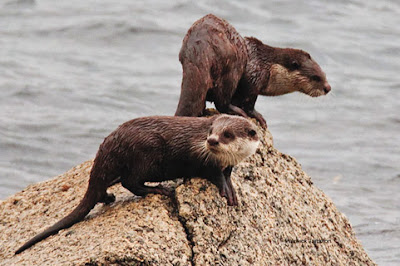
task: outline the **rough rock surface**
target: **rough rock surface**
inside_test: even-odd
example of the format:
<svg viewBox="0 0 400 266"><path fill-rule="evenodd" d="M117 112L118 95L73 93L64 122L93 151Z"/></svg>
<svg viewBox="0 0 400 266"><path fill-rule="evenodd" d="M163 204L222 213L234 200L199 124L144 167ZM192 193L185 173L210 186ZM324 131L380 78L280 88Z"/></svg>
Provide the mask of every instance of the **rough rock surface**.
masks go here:
<svg viewBox="0 0 400 266"><path fill-rule="evenodd" d="M319 265L374 265L357 239L346 217L340 213L329 198L320 190L313 185L310 178L293 158L280 152L273 148L271 134L262 130L263 142L256 154L234 168L232 179L240 205L236 207L227 206L225 198L221 198L215 186L205 180L196 178L185 182L169 182L170 186L176 186L176 195L174 199L158 195L149 195L144 198L135 197L118 184L108 190L117 196L116 203L106 206L99 203L83 221L48 238L18 255L13 255L17 248L32 237L70 212L80 201L86 189L92 161L88 161L51 180L30 186L0 203L0 265L133 265L281 265L296 264Z"/></svg>

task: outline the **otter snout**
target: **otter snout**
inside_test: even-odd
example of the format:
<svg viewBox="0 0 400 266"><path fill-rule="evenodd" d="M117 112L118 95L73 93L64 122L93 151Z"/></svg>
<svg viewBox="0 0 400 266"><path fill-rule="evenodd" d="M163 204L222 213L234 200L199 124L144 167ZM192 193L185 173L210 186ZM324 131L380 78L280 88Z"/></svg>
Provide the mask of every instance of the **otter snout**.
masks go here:
<svg viewBox="0 0 400 266"><path fill-rule="evenodd" d="M215 137L211 137L207 139L208 146L209 145L214 147L218 145L219 145L219 143L218 139L214 138Z"/></svg>
<svg viewBox="0 0 400 266"><path fill-rule="evenodd" d="M323 89L325 93L326 94L327 94L331 91L331 87L329 83L327 82L325 82L324 85Z"/></svg>

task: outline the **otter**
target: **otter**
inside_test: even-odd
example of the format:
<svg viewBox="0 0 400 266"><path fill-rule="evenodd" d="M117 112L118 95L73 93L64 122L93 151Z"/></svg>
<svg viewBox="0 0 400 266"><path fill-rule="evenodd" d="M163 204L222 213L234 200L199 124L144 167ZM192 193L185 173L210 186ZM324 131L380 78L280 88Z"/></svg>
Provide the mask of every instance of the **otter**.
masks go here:
<svg viewBox="0 0 400 266"><path fill-rule="evenodd" d="M159 182L183 177L188 178L199 176L207 179L217 186L221 196L226 198L228 205L238 205L236 194L231 182L232 167L256 151L259 141L256 127L253 123L242 117L226 115L216 115L211 117L169 117L159 116L138 118L124 123L109 135L100 146L91 169L89 182L87 190L79 205L68 215L21 246L14 254L20 253L40 241L82 220L98 202L109 203L115 201L115 196L106 192L107 188L119 182L127 189L136 195L141 196L151 193L173 196L174 190L159 185L154 187L146 186L144 182Z"/></svg>
<svg viewBox="0 0 400 266"><path fill-rule="evenodd" d="M273 96L281 95L297 91L316 97L327 94L331 89L325 74L320 67L311 57L309 53L298 49L270 47L254 37L241 37L234 27L224 20L213 15L209 14L195 22L188 31L184 39L179 55L179 59L182 65L183 73L180 98L175 116L201 116L204 112L207 101L214 102L216 109L220 112L255 118L264 127L268 127L262 115L255 110L254 106L258 95Z"/></svg>

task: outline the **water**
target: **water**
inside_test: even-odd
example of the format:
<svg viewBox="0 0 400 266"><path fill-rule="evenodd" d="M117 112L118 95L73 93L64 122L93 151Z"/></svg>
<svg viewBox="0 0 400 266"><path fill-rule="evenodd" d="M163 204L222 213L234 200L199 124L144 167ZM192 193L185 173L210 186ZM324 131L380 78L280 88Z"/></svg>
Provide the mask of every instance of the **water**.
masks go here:
<svg viewBox="0 0 400 266"><path fill-rule="evenodd" d="M358 236L372 259L383 265L394 265L400 262L400 104L400 46L400 5L398 1L360 1L237 1L128 1L68 1L0 0L0 199L5 198L30 184L48 179L94 156L102 139L121 123L135 117L158 114L170 115L174 113L180 92L181 72L178 54L184 34L193 22L204 15L211 12L230 21L243 36L257 36L264 42L275 46L300 48L310 52L326 73L333 90L329 96L313 99L298 93L275 98L259 97L256 107L266 118L277 148L296 157L318 186L330 196L338 207L350 220Z"/></svg>

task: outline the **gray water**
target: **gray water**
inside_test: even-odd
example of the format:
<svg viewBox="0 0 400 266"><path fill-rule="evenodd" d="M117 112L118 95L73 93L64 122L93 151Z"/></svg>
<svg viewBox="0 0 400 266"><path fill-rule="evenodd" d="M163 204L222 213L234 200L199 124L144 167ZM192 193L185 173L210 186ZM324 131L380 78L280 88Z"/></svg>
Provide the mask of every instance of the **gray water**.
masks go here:
<svg viewBox="0 0 400 266"><path fill-rule="evenodd" d="M331 95L314 99L298 93L274 98L259 97L256 107L266 118L277 148L297 158L318 187L331 197L340 210L349 218L357 235L373 260L382 265L395 265L400 262L400 74L400 3L394 0L308 1L173 1L102 1L0 0L0 200L5 198L31 184L51 178L94 156L102 139L123 122L136 117L156 114L173 116L178 100L182 73L178 55L182 40L187 30L195 20L208 13L213 13L226 19L244 36L256 36L269 45L300 48L309 52L325 71L332 88Z"/></svg>

